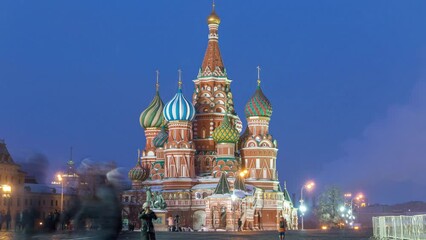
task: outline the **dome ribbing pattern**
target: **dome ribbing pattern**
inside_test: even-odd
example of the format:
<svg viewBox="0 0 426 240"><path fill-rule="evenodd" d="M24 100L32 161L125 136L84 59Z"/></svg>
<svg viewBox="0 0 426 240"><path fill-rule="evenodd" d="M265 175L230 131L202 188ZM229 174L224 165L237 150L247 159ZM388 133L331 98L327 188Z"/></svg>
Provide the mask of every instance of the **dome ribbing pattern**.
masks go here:
<svg viewBox="0 0 426 240"><path fill-rule="evenodd" d="M165 106L163 110L163 114L166 120L169 121L192 121L195 115L195 109L191 102L188 101L183 95L181 87L179 86L178 92L176 94Z"/></svg>
<svg viewBox="0 0 426 240"><path fill-rule="evenodd" d="M166 131L164 125L161 130L153 140L153 143L156 148L158 148L163 147L166 142L168 138L168 133Z"/></svg>
<svg viewBox="0 0 426 240"><path fill-rule="evenodd" d="M132 181L140 181L142 182L149 178L149 171L141 166L140 162L139 160L135 167L130 170L128 174L129 179Z"/></svg>
<svg viewBox="0 0 426 240"><path fill-rule="evenodd" d="M272 113L272 105L263 93L260 87L261 86L258 86L254 94L251 98L247 103L245 107L245 114L247 118L249 117L256 116L271 117Z"/></svg>
<svg viewBox="0 0 426 240"><path fill-rule="evenodd" d="M238 141L239 137L239 133L237 129L230 123L228 116L226 113L222 122L219 127L218 127L214 130L212 135L214 140L218 143L234 143Z"/></svg>
<svg viewBox="0 0 426 240"><path fill-rule="evenodd" d="M158 128L164 125L164 117L162 113L164 106L164 104L160 97L158 89L154 98L148 107L141 113L140 118L140 123L142 127L146 129L147 128L156 127Z"/></svg>

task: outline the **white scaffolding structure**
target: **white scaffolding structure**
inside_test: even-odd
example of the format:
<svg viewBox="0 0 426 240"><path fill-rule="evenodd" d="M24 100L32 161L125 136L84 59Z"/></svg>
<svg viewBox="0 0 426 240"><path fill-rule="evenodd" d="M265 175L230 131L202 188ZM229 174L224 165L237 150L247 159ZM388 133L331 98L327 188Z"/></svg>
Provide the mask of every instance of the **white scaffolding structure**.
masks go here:
<svg viewBox="0 0 426 240"><path fill-rule="evenodd" d="M372 218L373 226L373 234L376 239L387 239L410 240L417 240L426 239L426 214L422 215L406 216L386 216L374 217Z"/></svg>

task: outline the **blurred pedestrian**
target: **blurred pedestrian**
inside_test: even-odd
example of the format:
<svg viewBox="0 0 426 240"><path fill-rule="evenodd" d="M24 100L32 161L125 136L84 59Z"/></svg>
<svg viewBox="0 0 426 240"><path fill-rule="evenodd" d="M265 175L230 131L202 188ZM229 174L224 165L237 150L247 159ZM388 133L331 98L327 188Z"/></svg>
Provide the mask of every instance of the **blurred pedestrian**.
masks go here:
<svg viewBox="0 0 426 240"><path fill-rule="evenodd" d="M143 210L139 213L138 218L141 219L141 230L142 240L154 240L156 239L155 235L155 231L153 223L153 220L156 220L157 218L156 214L151 210L148 202L143 203Z"/></svg>
<svg viewBox="0 0 426 240"><path fill-rule="evenodd" d="M285 239L285 235L287 227L287 222L284 218L284 217L281 216L280 219L278 231L279 232L279 236L280 240L284 240Z"/></svg>
<svg viewBox="0 0 426 240"><path fill-rule="evenodd" d="M242 231L241 226L242 228L242 222L241 218L238 218L238 231Z"/></svg>

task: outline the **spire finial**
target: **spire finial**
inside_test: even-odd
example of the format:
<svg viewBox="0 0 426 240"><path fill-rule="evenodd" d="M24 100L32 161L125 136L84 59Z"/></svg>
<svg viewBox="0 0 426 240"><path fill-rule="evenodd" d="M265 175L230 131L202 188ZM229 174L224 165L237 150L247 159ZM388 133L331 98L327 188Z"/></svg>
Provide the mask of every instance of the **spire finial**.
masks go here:
<svg viewBox="0 0 426 240"><path fill-rule="evenodd" d="M138 162L140 162L140 157L141 153L140 149L137 150L138 156Z"/></svg>
<svg viewBox="0 0 426 240"><path fill-rule="evenodd" d="M156 70L156 90L158 93L159 89L159 70Z"/></svg>
<svg viewBox="0 0 426 240"><path fill-rule="evenodd" d="M215 1L213 0L212 3L212 12L216 11L215 10Z"/></svg>
<svg viewBox="0 0 426 240"><path fill-rule="evenodd" d="M286 186L286 181L284 181L284 189L288 188Z"/></svg>
<svg viewBox="0 0 426 240"><path fill-rule="evenodd" d="M261 69L260 66L257 66L258 74L258 80L257 81L259 87L261 82L260 77L260 73Z"/></svg>
<svg viewBox="0 0 426 240"><path fill-rule="evenodd" d="M72 162L73 156L73 148L71 145L70 150L70 159Z"/></svg>
<svg viewBox="0 0 426 240"><path fill-rule="evenodd" d="M182 81L181 79L182 75L181 77L182 73L182 70L180 69L178 69L179 78L178 85L179 89L183 88L182 87Z"/></svg>

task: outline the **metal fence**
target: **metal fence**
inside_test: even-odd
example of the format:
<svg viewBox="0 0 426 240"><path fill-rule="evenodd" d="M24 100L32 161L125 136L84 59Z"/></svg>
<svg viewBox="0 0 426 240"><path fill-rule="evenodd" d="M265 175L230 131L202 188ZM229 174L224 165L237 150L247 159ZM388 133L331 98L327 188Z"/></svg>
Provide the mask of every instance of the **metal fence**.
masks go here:
<svg viewBox="0 0 426 240"><path fill-rule="evenodd" d="M426 213L425 215L403 216L389 216L373 217L372 221L373 223L373 234L375 239L386 239L415 240L426 239Z"/></svg>

